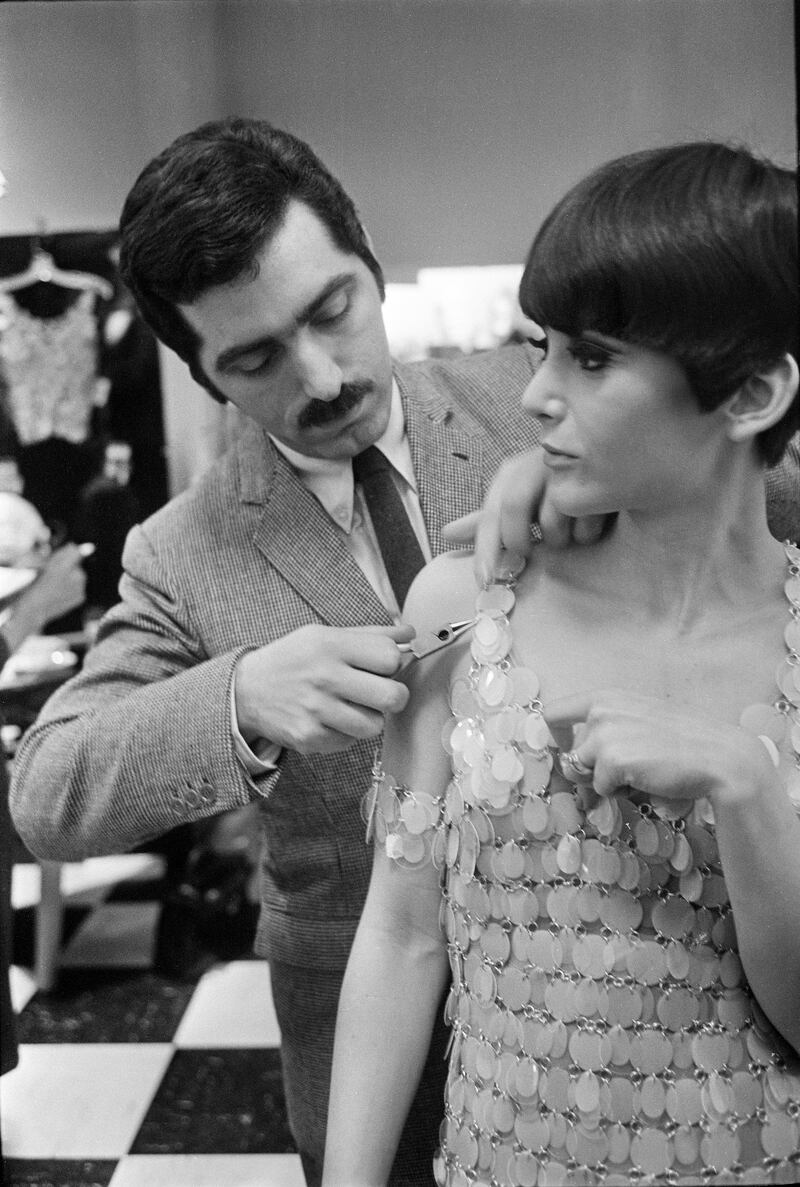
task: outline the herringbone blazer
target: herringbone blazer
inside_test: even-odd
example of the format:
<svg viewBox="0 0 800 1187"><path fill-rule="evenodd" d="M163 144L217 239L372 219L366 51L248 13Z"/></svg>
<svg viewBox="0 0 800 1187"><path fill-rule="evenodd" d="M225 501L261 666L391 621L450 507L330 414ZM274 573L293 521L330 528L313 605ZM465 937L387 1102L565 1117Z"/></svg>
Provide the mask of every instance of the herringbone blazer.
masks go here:
<svg viewBox="0 0 800 1187"><path fill-rule="evenodd" d="M241 654L312 622L347 627L391 620L354 560L343 536L259 427L251 423L235 446L200 482L131 532L125 550L120 603L106 617L81 673L54 694L24 739L15 763L12 806L18 830L33 852L44 858L74 860L88 855L125 851L179 825L258 800L263 831L262 910L257 947L266 955L295 963L339 969L344 965L366 891L371 860L358 807L369 783L375 743L359 743L346 753L311 757L284 750L275 776L252 780L235 757L231 728L231 689L234 667ZM520 409L520 397L539 355L525 346L458 359L396 367L422 509L434 555L443 549L442 525L478 506L503 456L533 445L539 429Z"/></svg>

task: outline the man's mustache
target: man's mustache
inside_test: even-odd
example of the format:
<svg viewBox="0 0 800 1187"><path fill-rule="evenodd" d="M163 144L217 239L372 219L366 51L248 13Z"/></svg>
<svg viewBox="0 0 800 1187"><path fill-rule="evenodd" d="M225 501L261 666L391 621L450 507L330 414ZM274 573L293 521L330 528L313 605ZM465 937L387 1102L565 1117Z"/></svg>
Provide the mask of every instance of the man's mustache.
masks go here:
<svg viewBox="0 0 800 1187"><path fill-rule="evenodd" d="M343 417L355 407L365 395L373 391L373 384L367 380L342 383L339 395L331 401L312 400L298 417L298 424L301 429L313 428L324 425Z"/></svg>

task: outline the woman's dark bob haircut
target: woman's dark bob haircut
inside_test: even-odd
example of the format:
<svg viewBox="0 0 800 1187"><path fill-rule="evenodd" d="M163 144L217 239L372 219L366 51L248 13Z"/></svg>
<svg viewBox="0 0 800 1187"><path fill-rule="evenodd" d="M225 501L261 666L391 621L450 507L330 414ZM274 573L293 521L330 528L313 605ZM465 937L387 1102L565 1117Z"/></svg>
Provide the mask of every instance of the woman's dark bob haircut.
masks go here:
<svg viewBox="0 0 800 1187"><path fill-rule="evenodd" d="M750 151L718 143L698 142L639 152L615 160L597 169L567 193L545 220L531 248L519 290L523 312L539 324L573 336L589 330L668 354L682 365L701 408L710 411L725 401L750 377L774 366L787 352L798 358L797 186L795 173L755 157ZM800 401L797 397L784 418L757 438L761 458L773 466L800 425Z"/></svg>

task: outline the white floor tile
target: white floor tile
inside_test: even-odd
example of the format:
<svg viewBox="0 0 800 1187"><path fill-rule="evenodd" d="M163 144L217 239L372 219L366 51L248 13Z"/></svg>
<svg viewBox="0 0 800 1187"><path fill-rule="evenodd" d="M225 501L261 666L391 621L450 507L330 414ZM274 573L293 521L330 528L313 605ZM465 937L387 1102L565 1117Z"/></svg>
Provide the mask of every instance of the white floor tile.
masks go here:
<svg viewBox="0 0 800 1187"><path fill-rule="evenodd" d="M110 1187L219 1187L223 1184L227 1187L306 1187L299 1156L280 1154L252 1154L248 1155L144 1155L128 1156L119 1163L110 1182Z"/></svg>
<svg viewBox="0 0 800 1187"><path fill-rule="evenodd" d="M10 991L13 1009L19 1015L38 989L37 983L31 971L19 966L11 966L9 970Z"/></svg>
<svg viewBox="0 0 800 1187"><path fill-rule="evenodd" d="M3 1149L7 1157L49 1159L118 1158L126 1154L167 1068L173 1050L170 1044L40 1044L20 1046L20 1066L3 1077L0 1122Z"/></svg>
<svg viewBox="0 0 800 1187"><path fill-rule="evenodd" d="M173 1038L177 1047L192 1048L236 1047L241 1048L278 1047L282 1041L274 1008L267 961L237 961L214 967L201 978Z"/></svg>
<svg viewBox="0 0 800 1187"><path fill-rule="evenodd" d="M83 921L60 956L59 964L64 967L86 966L101 967L149 967L152 963L155 929L160 908L156 902L116 902L102 904Z"/></svg>

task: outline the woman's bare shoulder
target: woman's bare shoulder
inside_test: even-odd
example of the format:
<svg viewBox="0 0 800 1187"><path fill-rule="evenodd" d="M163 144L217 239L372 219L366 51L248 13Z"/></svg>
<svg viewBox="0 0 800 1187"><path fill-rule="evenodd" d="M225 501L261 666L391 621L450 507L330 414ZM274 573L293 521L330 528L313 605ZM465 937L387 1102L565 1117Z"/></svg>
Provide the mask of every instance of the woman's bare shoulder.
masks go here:
<svg viewBox="0 0 800 1187"><path fill-rule="evenodd" d="M473 618L475 611L475 603L479 591L473 569L473 552L465 550L444 553L426 565L416 578L409 591L403 610L403 620L416 628L417 632L434 630L445 623Z"/></svg>

